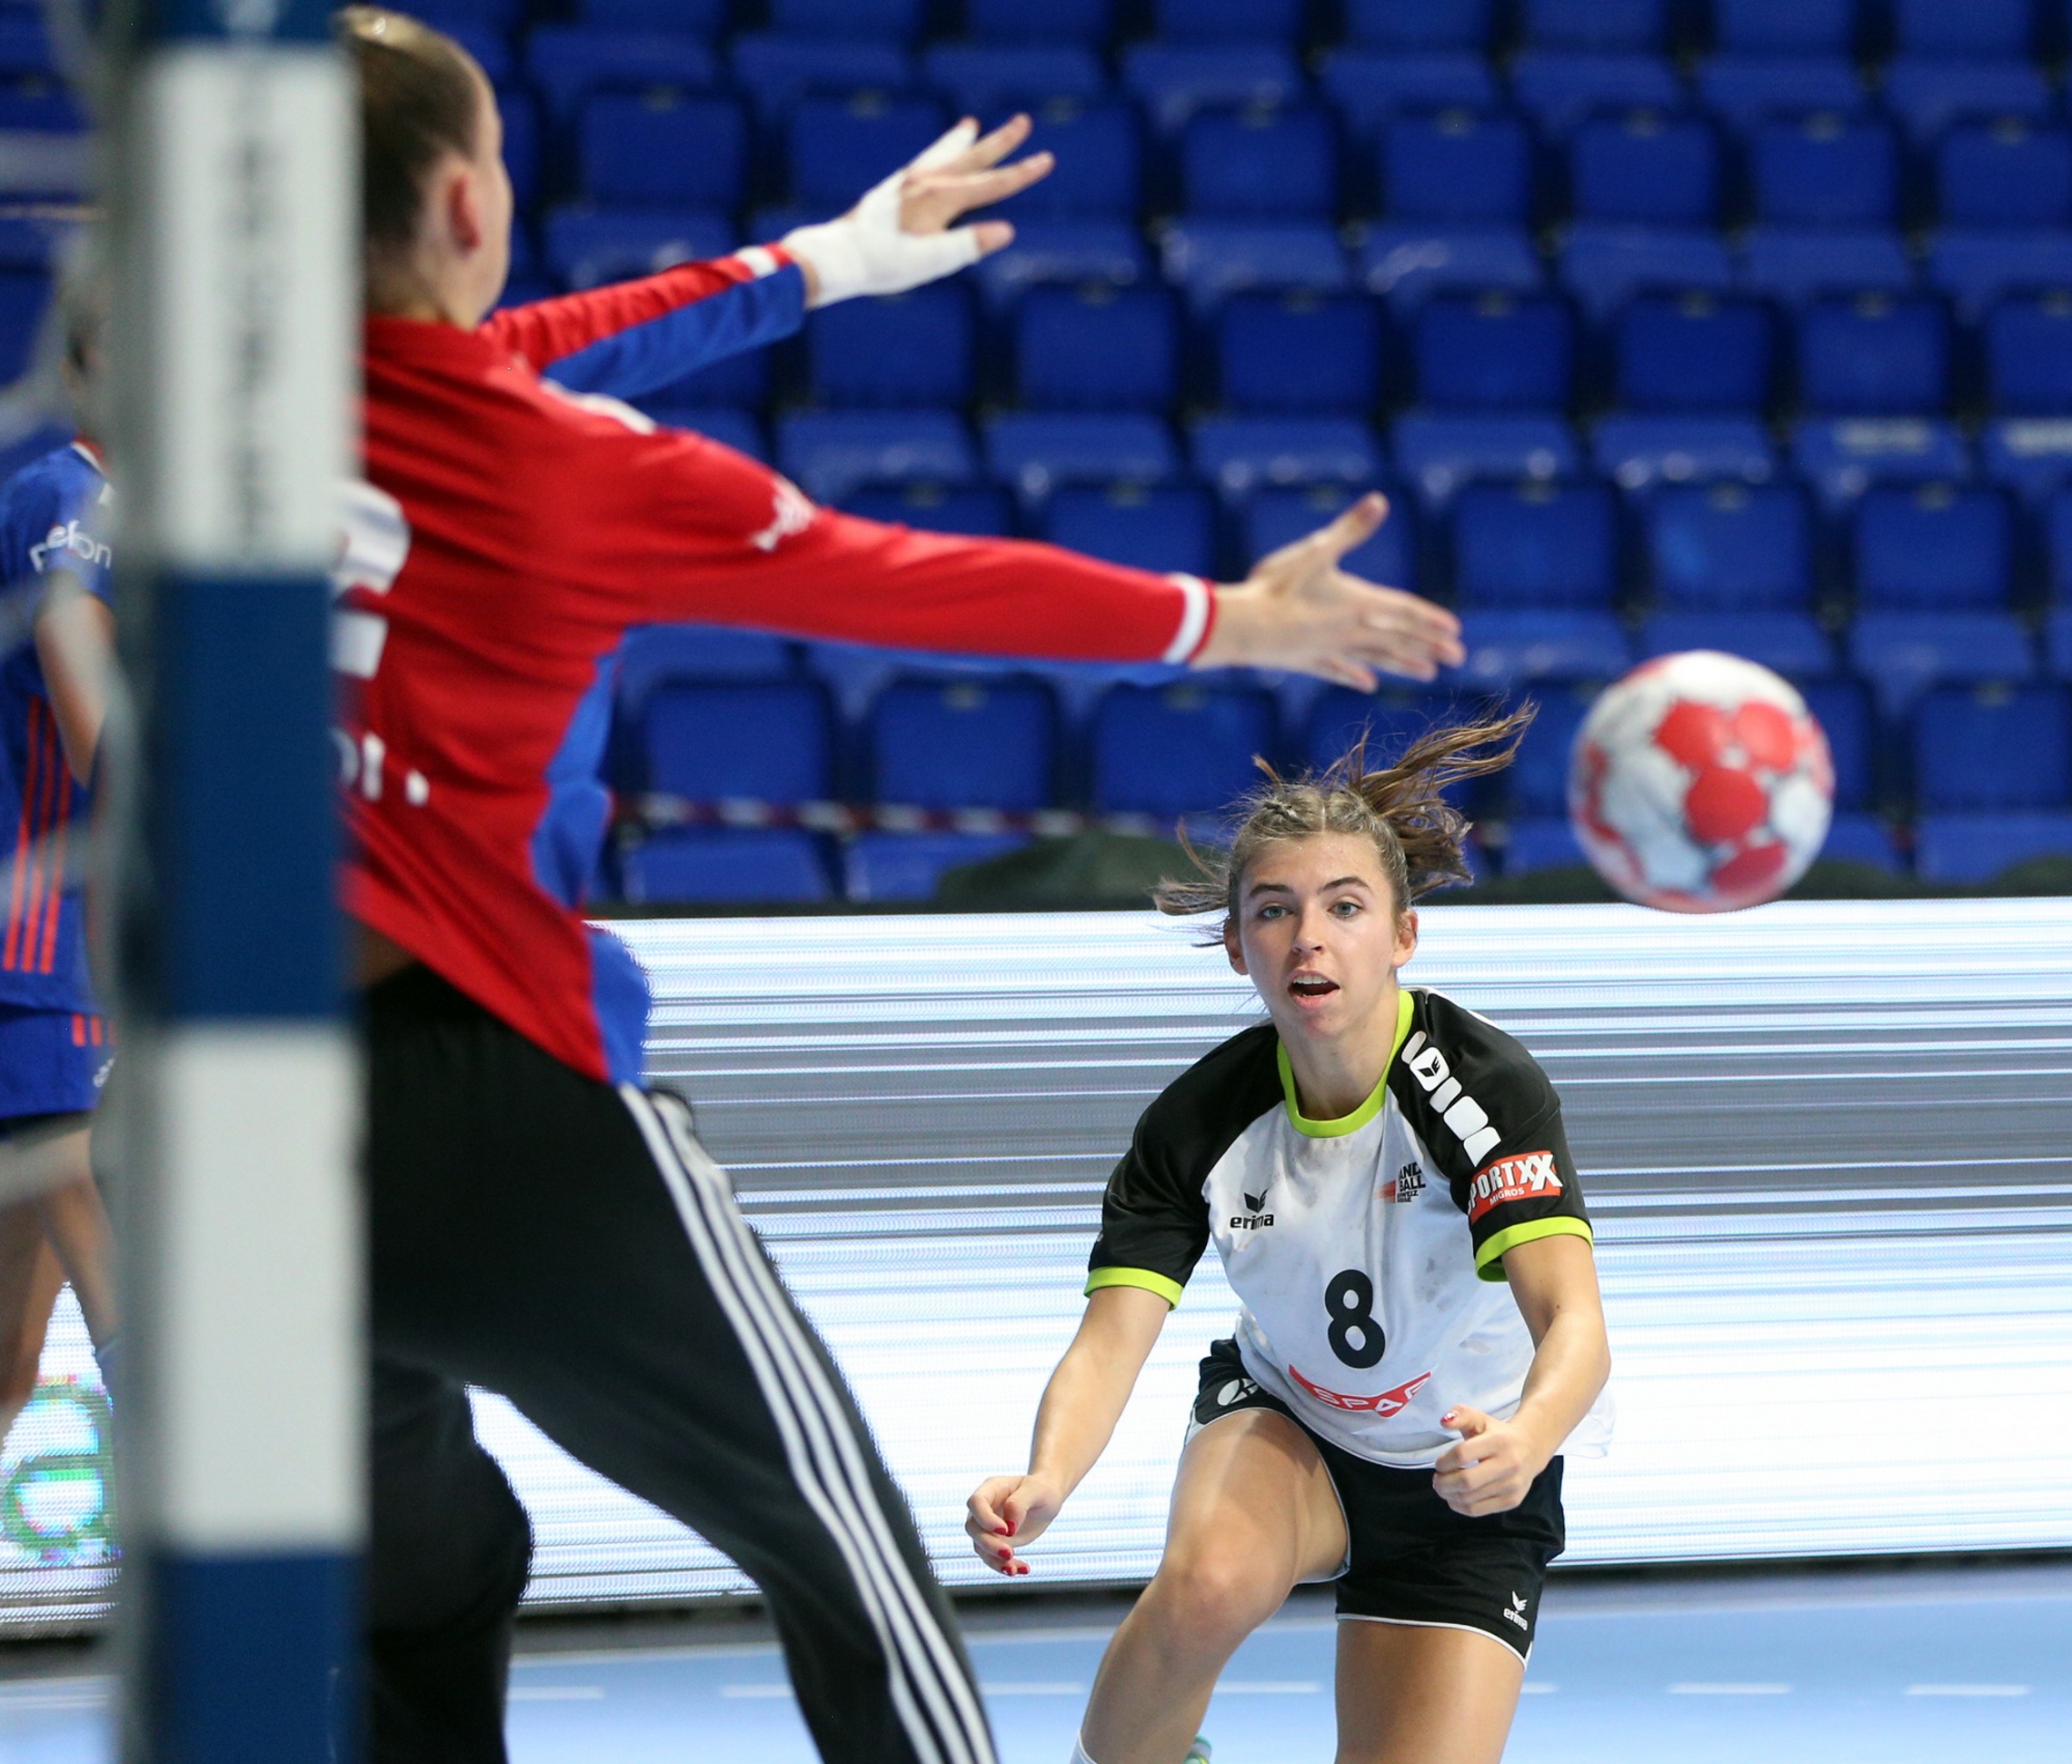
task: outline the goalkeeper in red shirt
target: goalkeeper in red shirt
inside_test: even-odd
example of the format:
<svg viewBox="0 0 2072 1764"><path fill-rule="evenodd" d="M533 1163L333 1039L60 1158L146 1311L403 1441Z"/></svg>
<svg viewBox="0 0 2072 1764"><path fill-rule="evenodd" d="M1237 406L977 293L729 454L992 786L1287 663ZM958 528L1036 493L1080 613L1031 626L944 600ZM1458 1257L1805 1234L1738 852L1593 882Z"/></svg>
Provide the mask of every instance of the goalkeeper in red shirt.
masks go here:
<svg viewBox="0 0 2072 1764"><path fill-rule="evenodd" d="M583 394L667 383L699 349L752 346L796 324L805 305L933 280L1005 242L1008 228L948 224L1041 175L1042 157L995 169L1024 128L974 145L968 126L841 219L731 259L505 314L483 324L505 280L512 203L490 86L453 42L400 15L354 7L342 25L361 72L366 293L364 463L339 576L346 910L358 925L368 1056L374 1510L369 1601L374 1755L380 1760L500 1760L505 1655L531 1549L523 1510L472 1431L465 1385L499 1390L573 1455L700 1530L758 1580L784 1641L802 1714L829 1759L991 1764L991 1739L967 1664L907 1513L837 1371L779 1281L679 1102L640 1088L647 989L631 955L577 911L604 825L598 772L613 658L628 627L683 619L951 653L1297 669L1359 686L1461 659L1450 614L1337 569L1386 512L1375 497L1231 587L1119 568L1043 545L917 533L825 511L754 461Z"/></svg>

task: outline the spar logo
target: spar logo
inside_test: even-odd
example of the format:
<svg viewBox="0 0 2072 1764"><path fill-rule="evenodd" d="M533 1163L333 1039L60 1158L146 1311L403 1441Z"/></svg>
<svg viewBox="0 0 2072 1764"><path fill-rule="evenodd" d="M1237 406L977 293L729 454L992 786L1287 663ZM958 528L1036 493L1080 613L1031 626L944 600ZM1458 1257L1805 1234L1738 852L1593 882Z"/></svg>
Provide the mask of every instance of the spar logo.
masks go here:
<svg viewBox="0 0 2072 1764"><path fill-rule="evenodd" d="M1469 1220L1473 1224L1497 1207L1521 1201L1553 1198L1563 1191L1551 1151L1541 1151L1504 1159L1491 1164L1476 1175L1470 1188Z"/></svg>
<svg viewBox="0 0 2072 1764"><path fill-rule="evenodd" d="M1290 1364L1287 1369L1291 1379L1310 1396L1324 1405L1346 1412L1370 1412L1384 1420L1391 1418L1401 1411L1433 1375L1428 1371L1390 1390L1370 1396L1359 1396L1338 1392L1310 1380Z"/></svg>

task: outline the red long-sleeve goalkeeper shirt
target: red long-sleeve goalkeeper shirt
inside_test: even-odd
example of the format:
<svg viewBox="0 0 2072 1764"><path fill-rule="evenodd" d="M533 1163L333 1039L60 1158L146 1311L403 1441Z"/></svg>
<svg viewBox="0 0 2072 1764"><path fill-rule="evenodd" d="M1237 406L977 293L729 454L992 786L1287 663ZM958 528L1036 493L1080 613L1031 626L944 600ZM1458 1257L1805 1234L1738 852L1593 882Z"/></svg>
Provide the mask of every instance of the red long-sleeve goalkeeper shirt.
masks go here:
<svg viewBox="0 0 2072 1764"><path fill-rule="evenodd" d="M603 832L608 802L598 782L614 656L629 626L687 620L951 653L1125 662L1187 660L1207 637L1213 603L1205 583L1110 566L1046 545L923 534L819 509L781 476L719 443L597 409L541 382L535 367L755 273L728 261L500 317L483 331L376 317L365 331L365 473L348 523L334 653L344 678L341 742L349 834L346 906L522 1033L581 1071L616 1081L639 1076L647 1007L645 981L622 944L583 924L577 903Z"/></svg>

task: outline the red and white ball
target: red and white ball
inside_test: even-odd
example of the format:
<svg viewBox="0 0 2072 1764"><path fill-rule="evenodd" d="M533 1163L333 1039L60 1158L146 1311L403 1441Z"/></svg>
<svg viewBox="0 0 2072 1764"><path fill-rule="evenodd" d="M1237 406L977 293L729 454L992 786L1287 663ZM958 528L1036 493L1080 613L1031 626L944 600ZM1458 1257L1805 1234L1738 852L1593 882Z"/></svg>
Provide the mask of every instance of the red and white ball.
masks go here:
<svg viewBox="0 0 2072 1764"><path fill-rule="evenodd" d="M1590 861L1614 889L1631 901L1670 912L1709 912L1738 910L1773 899L1797 881L1821 850L1832 815L1833 767L1824 733L1792 685L1757 663L1727 653L1699 651L1663 657L1639 668L1600 694L1578 735L1570 760L1569 805L1573 828Z"/></svg>

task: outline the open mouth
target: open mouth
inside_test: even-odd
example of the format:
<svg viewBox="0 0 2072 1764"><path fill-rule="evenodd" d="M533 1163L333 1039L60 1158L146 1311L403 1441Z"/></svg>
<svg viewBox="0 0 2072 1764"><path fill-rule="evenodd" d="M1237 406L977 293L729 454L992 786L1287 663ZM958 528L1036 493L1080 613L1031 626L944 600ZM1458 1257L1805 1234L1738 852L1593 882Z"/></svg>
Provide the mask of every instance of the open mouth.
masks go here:
<svg viewBox="0 0 2072 1764"><path fill-rule="evenodd" d="M1290 982L1290 992L1299 1001L1315 1002L1322 1000L1340 990L1337 982L1320 975L1304 974L1297 976Z"/></svg>

